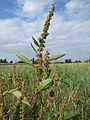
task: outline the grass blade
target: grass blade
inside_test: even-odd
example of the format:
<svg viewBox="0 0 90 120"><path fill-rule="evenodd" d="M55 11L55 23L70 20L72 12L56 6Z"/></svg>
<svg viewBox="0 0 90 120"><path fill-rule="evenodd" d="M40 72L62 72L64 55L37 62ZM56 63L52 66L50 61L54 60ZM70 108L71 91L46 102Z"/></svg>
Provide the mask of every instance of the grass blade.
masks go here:
<svg viewBox="0 0 90 120"><path fill-rule="evenodd" d="M71 112L66 112L64 119L65 120L69 120L75 118L76 118L81 114L79 112L69 111Z"/></svg>

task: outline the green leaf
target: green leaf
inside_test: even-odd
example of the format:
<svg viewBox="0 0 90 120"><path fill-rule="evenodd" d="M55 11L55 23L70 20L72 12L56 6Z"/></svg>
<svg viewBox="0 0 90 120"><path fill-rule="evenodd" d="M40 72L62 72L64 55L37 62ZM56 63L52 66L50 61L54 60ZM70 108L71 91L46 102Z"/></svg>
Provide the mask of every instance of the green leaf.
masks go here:
<svg viewBox="0 0 90 120"><path fill-rule="evenodd" d="M3 95L8 94L12 94L17 98L19 99L22 95L20 91L16 90L19 88L15 88L17 89L12 89L9 91L4 92ZM22 100L23 103L29 106L30 106L30 105L26 97L25 96Z"/></svg>
<svg viewBox="0 0 90 120"><path fill-rule="evenodd" d="M31 61L26 57L20 53L18 52L16 52L16 56L21 60L27 64L31 65L29 66L34 66L32 62L33 61Z"/></svg>
<svg viewBox="0 0 90 120"><path fill-rule="evenodd" d="M13 95L19 99L22 95L20 91L17 90L10 93L14 94ZM30 106L30 105L26 97L25 96L22 100L23 103L29 106Z"/></svg>
<svg viewBox="0 0 90 120"><path fill-rule="evenodd" d="M22 95L20 91L16 90L10 93L14 94L13 95L19 99Z"/></svg>
<svg viewBox="0 0 90 120"><path fill-rule="evenodd" d="M81 114L79 112L71 111L69 112L65 112L65 113L64 117L65 115L64 120L70 120L71 118L75 118L79 116Z"/></svg>
<svg viewBox="0 0 90 120"><path fill-rule="evenodd" d="M18 89L19 88L15 88L15 89L8 90L3 93L3 95L9 94Z"/></svg>
<svg viewBox="0 0 90 120"><path fill-rule="evenodd" d="M23 103L29 106L30 106L30 105L26 97L24 97L22 101Z"/></svg>
<svg viewBox="0 0 90 120"><path fill-rule="evenodd" d="M37 53L37 52L32 43L31 42L31 46L36 53Z"/></svg>
<svg viewBox="0 0 90 120"><path fill-rule="evenodd" d="M41 81L37 87L38 92L40 92L47 89L51 86L53 85L53 79L47 79L42 81Z"/></svg>
<svg viewBox="0 0 90 120"><path fill-rule="evenodd" d="M53 56L48 58L48 61L51 61L56 60L66 55L64 54L59 54L61 55Z"/></svg>
<svg viewBox="0 0 90 120"><path fill-rule="evenodd" d="M32 38L36 46L40 47L39 43L37 42L33 36L32 37Z"/></svg>

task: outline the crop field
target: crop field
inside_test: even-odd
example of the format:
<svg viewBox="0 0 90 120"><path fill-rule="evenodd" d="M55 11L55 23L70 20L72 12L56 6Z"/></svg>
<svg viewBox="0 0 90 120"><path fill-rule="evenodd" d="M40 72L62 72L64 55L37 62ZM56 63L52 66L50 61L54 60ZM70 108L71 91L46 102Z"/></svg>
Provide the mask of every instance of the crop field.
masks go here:
<svg viewBox="0 0 90 120"><path fill-rule="evenodd" d="M1 65L0 68L0 80L2 80L3 80L3 96L0 95L0 98L2 98L4 102L3 105L4 118L2 119L9 120L17 120L21 119L26 120L35 120L39 119L40 116L41 120L61 120L62 118L60 119L60 114L64 116L63 119L66 120L90 120L90 63L81 63L79 64L51 64L50 67L52 69L51 76L53 76L53 74L56 74L56 79L58 76L58 79L55 84L53 87L53 85L49 88L45 90L41 90L43 91L37 95L36 95L35 91L37 86L36 73L35 69L33 67L26 65ZM19 98L19 93L16 91L18 90L22 91L27 101L22 102L20 101L24 98ZM42 101L42 110L40 106L40 105ZM30 107L28 104L29 101ZM58 71L58 75L57 77L57 73ZM0 85L1 85L1 81L0 81ZM1 103L0 106L2 106ZM16 82L15 84L13 83ZM1 86L0 87L1 90Z"/></svg>
<svg viewBox="0 0 90 120"><path fill-rule="evenodd" d="M16 64L13 64L13 61L7 64L7 60L2 60L1 58L0 67L0 120L90 120L90 62L84 63L86 62L80 63L63 64L57 63L59 64L52 64L57 62L55 61L60 58L65 56L65 54L60 54L52 56L50 55L49 50L46 49L46 39L49 34L49 28L51 24L51 20L54 14L55 8L54 4L52 4L51 9L48 14L45 21L42 32L38 38L37 39L32 36L31 47L34 52L35 58L31 59L26 57L22 53L16 52L16 55L19 60Z"/></svg>

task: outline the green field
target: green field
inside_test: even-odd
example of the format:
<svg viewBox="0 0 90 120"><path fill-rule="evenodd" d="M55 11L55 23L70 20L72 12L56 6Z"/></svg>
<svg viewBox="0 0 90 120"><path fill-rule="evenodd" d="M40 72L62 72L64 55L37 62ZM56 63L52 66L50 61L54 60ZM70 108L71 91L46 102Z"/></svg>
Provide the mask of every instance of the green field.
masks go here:
<svg viewBox="0 0 90 120"><path fill-rule="evenodd" d="M52 96L51 93L47 94L49 90L43 91L41 95L42 96L36 97L34 95L34 91L36 88L37 87L36 72L33 67L32 67L25 65L17 65L16 68L16 78L19 82L19 88L21 85L23 80L25 84L26 96L26 97L29 96L29 98L28 100L31 106L30 108L29 106L24 104L24 119L27 120L36 120L38 111L39 111L39 114L41 114L42 117L40 118L43 120L58 120L58 112L64 103L65 101L70 100L68 104L66 101L66 105L67 104L64 109L61 109L61 110L64 114L64 120L90 120L90 63L81 63L77 64L52 64L50 65L52 72L51 71L51 76L58 71L59 76L59 80L54 88L53 87L49 88L53 90ZM17 107L18 103L19 100L11 94L6 93L4 96L4 111L9 117L10 120L19 120ZM0 68L0 78L4 80L4 84L3 87L5 93L5 91L9 91L12 89L16 88L13 84L13 66L7 65L1 65ZM44 107L43 113L40 113L40 112L39 107L40 101L40 97L42 97L44 100ZM36 102L37 100L37 105L35 104ZM50 105L46 106L48 102L48 104ZM36 117L35 119L35 115L36 113ZM21 88L18 89L21 90ZM55 100L55 102L52 101ZM50 100L49 98L50 96Z"/></svg>

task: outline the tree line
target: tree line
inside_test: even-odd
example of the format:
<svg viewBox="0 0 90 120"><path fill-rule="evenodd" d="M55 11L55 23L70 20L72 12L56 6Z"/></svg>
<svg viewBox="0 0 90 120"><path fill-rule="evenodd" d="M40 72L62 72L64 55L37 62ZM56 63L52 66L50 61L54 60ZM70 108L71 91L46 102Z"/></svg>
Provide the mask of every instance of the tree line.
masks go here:
<svg viewBox="0 0 90 120"><path fill-rule="evenodd" d="M0 59L0 63L13 63L12 59L11 61L9 61L6 59Z"/></svg>
<svg viewBox="0 0 90 120"><path fill-rule="evenodd" d="M86 62L90 62L90 59L86 60L83 61L79 60L72 61L72 59L64 59L66 60L61 62L57 61L59 62L55 61L53 62L56 63L79 63ZM7 59L0 59L0 63L11 63L9 64L18 63L25 63L22 61L13 62L13 60L8 61ZM31 60L35 65L36 63L36 62L34 58L32 58Z"/></svg>

